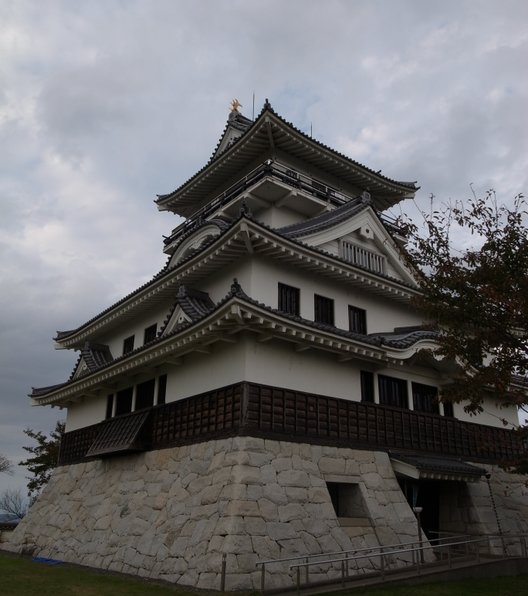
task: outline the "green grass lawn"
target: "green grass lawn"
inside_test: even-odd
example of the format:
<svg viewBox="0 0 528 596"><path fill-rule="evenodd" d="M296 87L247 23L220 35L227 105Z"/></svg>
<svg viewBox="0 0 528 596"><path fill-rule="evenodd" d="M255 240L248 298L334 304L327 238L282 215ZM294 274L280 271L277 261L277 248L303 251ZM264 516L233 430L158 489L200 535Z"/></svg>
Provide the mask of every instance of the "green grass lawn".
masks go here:
<svg viewBox="0 0 528 596"><path fill-rule="evenodd" d="M346 593L351 596L528 596L528 575L523 576L476 579L469 579L461 581L431 583L411 586L400 586L354 590Z"/></svg>
<svg viewBox="0 0 528 596"><path fill-rule="evenodd" d="M112 574L98 572L65 564L52 566L34 562L27 558L0 554L0 596L115 596L196 596L200 592ZM528 575L515 577L505 577L492 579L470 580L453 582L355 590L348 592L351 596L528 596Z"/></svg>
<svg viewBox="0 0 528 596"><path fill-rule="evenodd" d="M106 573L100 573L88 569L64 564L51 566L35 562L30 559L0 554L0 596L18 595L23 596L160 596L168 595L196 596L196 592L187 591L181 588L162 585L147 581Z"/></svg>

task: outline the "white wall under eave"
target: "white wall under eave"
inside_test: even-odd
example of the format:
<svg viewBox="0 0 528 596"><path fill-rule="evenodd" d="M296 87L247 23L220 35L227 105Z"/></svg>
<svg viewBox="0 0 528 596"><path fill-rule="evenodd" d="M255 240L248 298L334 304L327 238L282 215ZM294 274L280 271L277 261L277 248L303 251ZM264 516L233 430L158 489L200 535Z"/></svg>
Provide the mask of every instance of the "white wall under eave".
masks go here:
<svg viewBox="0 0 528 596"><path fill-rule="evenodd" d="M259 211L254 214L255 219L265 225L275 229L279 228L303 221L307 218L299 213L283 207L279 208L273 205L268 208Z"/></svg>
<svg viewBox="0 0 528 596"><path fill-rule="evenodd" d="M133 319L126 320L119 328L113 329L111 333L92 337L92 341L110 346L109 347L113 358L117 358L123 354L123 341L130 336L134 335L134 349L143 346L144 332L146 328L156 323L159 331L167 316L174 302L167 302L162 305L157 305L153 307L146 313Z"/></svg>
<svg viewBox="0 0 528 596"><path fill-rule="evenodd" d="M231 287L234 278L236 278L243 290L249 295L251 295L250 291L251 281L251 262L249 257L247 257L220 269L195 286L195 288L208 293L215 304L226 297Z"/></svg>
<svg viewBox="0 0 528 596"><path fill-rule="evenodd" d="M278 305L278 282L300 288L300 316L309 320L314 320L314 294L319 294L334 300L336 327L345 330L349 329L348 312L349 305L367 310L367 333L392 331L396 327L419 325L423 322L414 308L391 299L369 294L367 286L363 289L337 282L299 268L278 263L272 259L254 258L251 264L251 282L249 288L243 287L250 296L276 309Z"/></svg>
<svg viewBox="0 0 528 596"><path fill-rule="evenodd" d="M506 428L518 427L519 423L519 417L517 409L513 406L502 407L496 401L486 397L482 402L483 412L474 415L464 412L464 403L457 403L453 404L455 417L460 420L497 427ZM502 423L506 421L506 426Z"/></svg>
<svg viewBox="0 0 528 596"><path fill-rule="evenodd" d="M238 341L234 343L219 342L213 345L210 354L194 353L184 356L180 365L173 365L167 369L166 403L171 402L238 382L244 380L246 353L245 341Z"/></svg>
<svg viewBox="0 0 528 596"><path fill-rule="evenodd" d="M253 340L248 343L247 350L246 380L258 383L356 401L361 400L359 375L360 367L358 362L351 361L339 363L336 355L313 350L296 352L293 345L279 340L259 343Z"/></svg>
<svg viewBox="0 0 528 596"><path fill-rule="evenodd" d="M105 418L106 410L106 394L100 396L84 397L79 401L67 407L66 428L67 432L101 422Z"/></svg>

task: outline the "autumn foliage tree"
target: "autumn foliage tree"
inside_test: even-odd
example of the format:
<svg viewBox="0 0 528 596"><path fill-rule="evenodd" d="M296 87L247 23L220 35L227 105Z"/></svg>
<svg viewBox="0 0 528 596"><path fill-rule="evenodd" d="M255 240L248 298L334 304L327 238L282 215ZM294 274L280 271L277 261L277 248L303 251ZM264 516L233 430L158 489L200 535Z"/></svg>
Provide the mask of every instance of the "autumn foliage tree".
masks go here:
<svg viewBox="0 0 528 596"><path fill-rule="evenodd" d="M458 202L424 214L424 224L418 225L407 220L399 220L408 241L407 248L410 260L422 273L421 282L422 296L417 299L417 305L432 328L438 332L439 356L457 363L456 371L453 382L442 387L442 399L466 403L466 410L474 413L481 411L485 395L504 405L516 405L524 409L527 403L526 378L528 371L528 216L526 203L522 195L517 196L511 206L497 204L495 192L490 191L483 197L474 196L465 203Z"/></svg>
<svg viewBox="0 0 528 596"><path fill-rule="evenodd" d="M60 442L64 433L65 425L64 421L58 421L53 431L47 437L43 432L25 428L24 432L28 437L36 441L36 445L25 446L22 448L32 455L25 460L20 462L19 465L26 467L32 475L28 480L28 494L31 501L34 501L42 489L48 482L54 469L57 465L58 461Z"/></svg>

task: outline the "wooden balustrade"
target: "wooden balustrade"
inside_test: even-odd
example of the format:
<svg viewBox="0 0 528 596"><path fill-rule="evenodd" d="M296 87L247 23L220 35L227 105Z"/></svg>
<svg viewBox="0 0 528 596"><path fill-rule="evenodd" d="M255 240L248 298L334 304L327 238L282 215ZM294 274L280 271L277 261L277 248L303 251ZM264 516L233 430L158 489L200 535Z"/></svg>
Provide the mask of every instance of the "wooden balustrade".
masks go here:
<svg viewBox="0 0 528 596"><path fill-rule="evenodd" d="M153 450L238 435L258 436L266 438L374 450L439 454L476 461L507 462L517 460L524 452L523 442L515 431L472 423L438 415L355 401L329 397L252 383L243 382L152 408L144 429L145 449ZM111 420L65 433L60 450L60 464L68 464L85 460L90 447Z"/></svg>

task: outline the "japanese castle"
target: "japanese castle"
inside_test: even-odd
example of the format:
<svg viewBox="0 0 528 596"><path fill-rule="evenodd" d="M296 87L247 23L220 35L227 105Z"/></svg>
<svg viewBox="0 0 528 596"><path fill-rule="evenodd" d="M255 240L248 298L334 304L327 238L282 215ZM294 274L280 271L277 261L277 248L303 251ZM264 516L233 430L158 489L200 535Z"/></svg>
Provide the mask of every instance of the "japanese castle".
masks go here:
<svg viewBox="0 0 528 596"><path fill-rule="evenodd" d="M267 102L254 121L241 114L235 101L220 139L208 163L174 191L157 197L157 207L185 219L163 239L167 265L148 282L77 328L56 333L57 347L78 351L77 365L66 382L32 391L34 405L66 408L66 431L61 445L59 467L36 503L1 548L208 589L243 590L291 585L290 567L262 562L391 544L403 544L416 539L418 519L425 541L444 533L484 534L528 531L527 491L522 480L498 465L518 457L522 447L513 429L518 425L517 410L484 400L483 413L469 417L462 404L441 403L437 393L455 371L454 364L435 357L435 335L428 330L412 302L419 293L418 278L403 254L405 240L386 210L417 193L416 183L391 179L324 145L283 119ZM356 573L364 573L371 563L357 560Z"/></svg>

